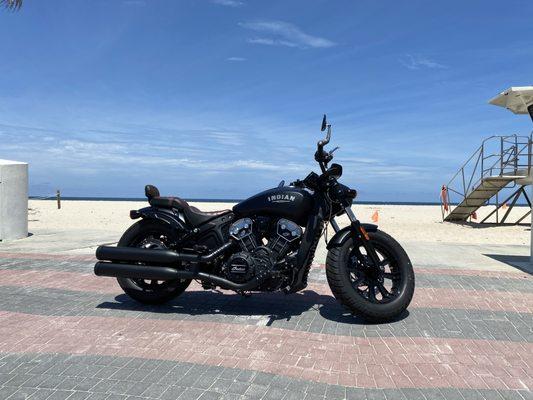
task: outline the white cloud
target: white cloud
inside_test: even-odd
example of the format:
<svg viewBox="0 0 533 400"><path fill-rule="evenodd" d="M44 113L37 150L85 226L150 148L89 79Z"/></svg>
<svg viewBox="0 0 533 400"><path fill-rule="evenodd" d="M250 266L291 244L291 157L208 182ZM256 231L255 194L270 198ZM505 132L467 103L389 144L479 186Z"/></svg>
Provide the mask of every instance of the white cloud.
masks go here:
<svg viewBox="0 0 533 400"><path fill-rule="evenodd" d="M168 141L164 138L137 138L136 146L132 146L131 137L136 135L132 132L128 135L118 132L107 131L101 132L93 130L90 134L64 134L56 132L42 132L34 128L24 127L27 133L23 137L19 133L19 127L0 124L0 140L3 144L0 153L0 159L5 155L31 162L34 167L55 170L68 166L69 173L76 173L80 175L103 175L111 171L136 171L146 168L155 168L166 167L175 172L190 174L192 170L200 174L207 173L229 171L243 172L248 171L280 172L287 171L303 173L305 168L296 162L283 162L283 156L266 158L269 152L259 154L255 153L252 158L239 151L235 154L230 154L226 147L245 146L249 147L246 136L239 132L222 130L206 129L196 131L176 132L172 141Z"/></svg>
<svg viewBox="0 0 533 400"><path fill-rule="evenodd" d="M285 40L266 38L251 38L247 39L247 43L275 46L297 47L300 47L296 43Z"/></svg>
<svg viewBox="0 0 533 400"><path fill-rule="evenodd" d="M237 62L242 62L247 60L246 58L240 57L230 57L226 59L226 61Z"/></svg>
<svg viewBox="0 0 533 400"><path fill-rule="evenodd" d="M239 25L247 29L264 34L269 36L248 39L249 43L266 45L305 48L328 48L336 45L336 43L328 39L308 34L295 25L290 23L279 21L263 21L261 22L250 22L240 23Z"/></svg>
<svg viewBox="0 0 533 400"><path fill-rule="evenodd" d="M245 4L241 1L235 0L211 0L212 3L224 6L231 7L239 7Z"/></svg>
<svg viewBox="0 0 533 400"><path fill-rule="evenodd" d="M418 70L422 68L435 69L444 69L448 68L447 66L439 63L434 60L428 58L420 55L407 54L399 60L402 65L409 69L414 70Z"/></svg>

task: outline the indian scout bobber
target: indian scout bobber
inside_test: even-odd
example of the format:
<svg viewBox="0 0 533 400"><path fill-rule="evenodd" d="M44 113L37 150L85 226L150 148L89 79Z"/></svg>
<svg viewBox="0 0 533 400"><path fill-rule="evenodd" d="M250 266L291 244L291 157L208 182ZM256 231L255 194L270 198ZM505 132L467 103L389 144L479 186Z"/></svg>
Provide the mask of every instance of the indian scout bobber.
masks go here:
<svg viewBox="0 0 533 400"><path fill-rule="evenodd" d="M184 292L193 279L200 281L205 289L224 288L243 294L254 291L281 291L293 293L304 289L316 249L326 224L333 226L335 234L327 244L326 276L334 297L354 314L375 321L389 320L401 314L408 306L413 296L415 283L412 265L404 249L391 237L378 229L376 225L360 223L352 211L351 206L357 192L338 182L342 174L342 166L334 163L329 166L336 148L328 152L323 148L330 142L331 128L324 115L321 131L327 131L326 138L318 142L315 157L322 173L311 172L305 179L296 181L287 186L283 182L276 188L267 190L237 204L230 210L203 212L177 197L161 197L157 187L146 185L145 191L150 207L130 211L131 219L141 219L125 232L116 247L100 246L96 252L97 262L94 269L95 275L116 277L123 291L139 302L153 304L164 303ZM334 218L346 213L351 224L341 230Z"/></svg>

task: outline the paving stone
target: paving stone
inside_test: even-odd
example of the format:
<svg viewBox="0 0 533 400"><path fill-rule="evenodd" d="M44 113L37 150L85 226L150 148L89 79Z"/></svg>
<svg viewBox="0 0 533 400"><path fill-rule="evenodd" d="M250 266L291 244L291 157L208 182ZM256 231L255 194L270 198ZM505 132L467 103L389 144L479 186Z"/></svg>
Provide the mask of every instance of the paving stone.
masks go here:
<svg viewBox="0 0 533 400"><path fill-rule="evenodd" d="M227 379L222 378L223 374L221 377L215 380L215 382L211 385L210 390L215 391L221 393L227 393L229 389L233 382L233 380Z"/></svg>
<svg viewBox="0 0 533 400"><path fill-rule="evenodd" d="M334 385L329 385L326 390L326 398L331 399L345 399L346 397L346 388L342 386Z"/></svg>
<svg viewBox="0 0 533 400"><path fill-rule="evenodd" d="M89 398L91 394L88 392L84 392L76 391L78 392L74 392L68 399L69 400L85 400ZM106 400L110 400L110 396L109 395L106 399Z"/></svg>
<svg viewBox="0 0 533 400"><path fill-rule="evenodd" d="M365 389L366 398L369 400L386 400L386 398L385 394L382 390L376 389Z"/></svg>
<svg viewBox="0 0 533 400"><path fill-rule="evenodd" d="M409 400L424 400L426 399L421 390L417 388L401 388L401 390L400 390L404 396L405 397Z"/></svg>
<svg viewBox="0 0 533 400"><path fill-rule="evenodd" d="M179 400L196 400L200 398L200 396L204 394L204 391L203 391L199 389L192 388L188 388L179 396Z"/></svg>
<svg viewBox="0 0 533 400"><path fill-rule="evenodd" d="M252 371L244 370L240 372L235 379L238 381L243 382L251 382L254 378L256 374L255 371Z"/></svg>
<svg viewBox="0 0 533 400"><path fill-rule="evenodd" d="M37 389L29 388L19 388L16 392L9 397L10 400L27 400L35 393Z"/></svg>
<svg viewBox="0 0 533 400"><path fill-rule="evenodd" d="M533 398L533 396L531 396L531 392L515 391L504 391L498 390L499 394L506 400L522 400L522 398L527 399ZM525 394L529 396L529 398L524 396Z"/></svg>
<svg viewBox="0 0 533 400"><path fill-rule="evenodd" d="M14 393L18 390L18 387L0 387L0 399L7 399Z"/></svg>
<svg viewBox="0 0 533 400"><path fill-rule="evenodd" d="M58 391L51 389L35 389L35 392L27 399L32 400L42 400L53 399L55 400L57 396L57 398L62 400L67 398L72 395L73 392L68 392L64 393L63 391Z"/></svg>
<svg viewBox="0 0 533 400"><path fill-rule="evenodd" d="M73 390L80 382L80 380L76 378L72 377L67 377L59 384L57 388L59 389L68 390ZM95 378L90 378L93 379Z"/></svg>
<svg viewBox="0 0 533 400"><path fill-rule="evenodd" d="M25 380L20 386L25 387L36 388L48 378L48 376L44 375L28 375L30 379Z"/></svg>
<svg viewBox="0 0 533 400"><path fill-rule="evenodd" d="M163 400L174 400L180 398L181 395L185 392L187 388L182 387L178 386L170 386L160 396L159 398Z"/></svg>
<svg viewBox="0 0 533 400"><path fill-rule="evenodd" d="M249 384L248 382L244 382L234 381L232 383L228 389L228 392L242 395L246 393L247 389L249 388Z"/></svg>
<svg viewBox="0 0 533 400"><path fill-rule="evenodd" d="M200 395L199 400L219 400L222 396L222 394L215 392L210 391L206 391L202 394Z"/></svg>
<svg viewBox="0 0 533 400"><path fill-rule="evenodd" d="M251 397L242 396L235 394L228 393L224 394L221 394L220 400L258 400L258 399Z"/></svg>
<svg viewBox="0 0 533 400"><path fill-rule="evenodd" d="M264 400L272 400L283 399L285 396L287 392L284 390L274 386L271 386L263 397Z"/></svg>
<svg viewBox="0 0 533 400"><path fill-rule="evenodd" d="M425 396L427 400L447 400L439 389L424 389L424 396Z"/></svg>
<svg viewBox="0 0 533 400"><path fill-rule="evenodd" d="M85 378L83 379L78 379L78 383L74 388L75 390L80 391L89 391L98 384L102 381L102 379L94 378ZM59 387L64 387L63 382L61 382L61 384L57 386Z"/></svg>
<svg viewBox="0 0 533 400"><path fill-rule="evenodd" d="M88 398L86 399L89 400L107 400L108 396L108 394L106 393L90 393Z"/></svg>
<svg viewBox="0 0 533 400"><path fill-rule="evenodd" d="M345 315L343 308L330 298L328 306L323 306L318 309L314 308L315 304L310 304L304 309L294 312L296 316L287 321L283 319L275 319L272 326L293 330L300 330L317 333L345 334L349 331L351 336L363 337L372 336L402 336L407 337L425 335L436 337L445 337L533 342L533 332L530 328L533 324L533 313L522 313L481 310L429 309L417 308L410 310L409 317L386 327L365 324L349 315ZM153 309L128 300L117 308L109 301L114 296L76 292L54 289L35 289L2 287L7 293L7 297L0 297L0 309L8 311L30 313L41 315L77 315L117 316L136 318L146 318L146 313ZM165 312L152 313L149 318L158 319L191 319L197 321L213 321L212 309L196 299L188 299L184 297L180 300L185 307L177 309L174 305L163 306ZM239 324L250 323L250 318L236 318L233 308L224 309L224 304L235 303L235 309L249 312L250 307L243 308L237 303L242 300L232 298L224 303L222 294L217 299L223 302L217 306L223 310L216 318L221 322ZM314 316L311 325L298 324L298 318L305 317L307 313ZM293 304L280 299L275 307L289 307ZM26 306L36 295L41 302L30 307ZM94 307L95 303L108 305L108 308ZM264 314L271 314L272 310L265 309ZM213 296L209 291L204 296ZM290 309L282 312L291 314ZM44 297L49 303L43 302Z"/></svg>
<svg viewBox="0 0 533 400"><path fill-rule="evenodd" d="M60 390L55 390L53 394L49 397L49 400L65 400L70 397L73 393L72 391Z"/></svg>
<svg viewBox="0 0 533 400"><path fill-rule="evenodd" d="M525 400L533 400L533 392L528 390L520 390L518 391L517 391L523 398ZM503 397L502 393L500 392L499 392L502 397Z"/></svg>
<svg viewBox="0 0 533 400"><path fill-rule="evenodd" d="M249 385L245 394L246 395L251 398L257 398L261 399L265 395L268 390L267 386L260 385L253 383Z"/></svg>
<svg viewBox="0 0 533 400"><path fill-rule="evenodd" d="M334 375L333 371L320 372L317 366L327 365L329 355L347 356L341 349L348 343L358 343L353 348L358 351L352 363L362 369L365 364L364 343L382 346L386 357L394 357L394 346L410 345L409 340L427 340L427 346L438 346L390 365L413 367L417 357L434 357L432 363L442 362L454 367L462 363L462 358L444 351L458 343L476 345L476 356L494 356L493 364L510 362L515 369L525 371L522 382L533 382L528 363L507 356L507 349L496 354L483 350L495 347L530 346L533 342L533 313L482 309L411 307L408 317L388 324L370 324L347 313L331 296L309 292L297 295L263 294L244 299L240 296L192 290L163 306L144 306L122 295L117 285L114 293L101 292L99 284L76 290L66 289L74 280L35 283L32 279L11 286L0 283L0 318L11 315L54 320L59 327L69 318L81 324L87 318L97 317L118 324L112 329L95 326L82 332L80 342L87 351L106 354L85 354L85 350L70 354L72 346L55 353L34 353L23 348L17 353L0 353L0 400L31 396L32 400L47 399L72 400L239 399L363 399L406 400L531 399L531 390L506 390L503 381L499 390L469 389L449 387L427 388L422 387L393 389L371 388L372 377L351 376L347 383L369 385L366 389L327 384ZM455 275L443 273L433 275L426 273L417 278L417 287L444 290L461 289L479 294L520 292L525 296L533 292L533 280L508 277ZM171 346L166 350L155 350L160 342L165 340L158 329L166 323L192 323L209 327L211 335L191 339L190 346L182 346L184 354L195 349L199 363L167 360L176 350ZM55 271L79 275L92 271L92 262L28 260L13 260L0 257L0 269L7 271ZM311 337L326 348L323 359L317 355L304 372L311 372L311 380L291 378L293 371L279 360L282 356L294 356L294 364L309 359L300 343L301 337ZM137 358L108 355L122 350L122 333L144 321L150 323L143 332L142 340L153 335L155 341L137 345L138 341L131 341L126 345ZM253 365L252 369L224 367L220 360L221 351L233 351L243 354L226 360L236 360L232 365ZM309 283L325 282L324 269L313 268ZM19 329L3 329L4 335L0 340L19 339ZM32 331L34 349L46 348L46 339L40 345ZM102 335L89 345L84 343L93 333ZM259 359L249 353L256 350L266 357ZM381 372L379 377L392 378L390 374ZM185 333L176 328L176 338ZM343 365L350 367L350 361L343 361ZM469 370L466 358L463 367ZM116 342L106 342L111 336Z"/></svg>
<svg viewBox="0 0 533 400"><path fill-rule="evenodd" d="M148 386L148 388L141 394L145 397L152 398L158 398L166 391L175 386L157 383L153 383Z"/></svg>

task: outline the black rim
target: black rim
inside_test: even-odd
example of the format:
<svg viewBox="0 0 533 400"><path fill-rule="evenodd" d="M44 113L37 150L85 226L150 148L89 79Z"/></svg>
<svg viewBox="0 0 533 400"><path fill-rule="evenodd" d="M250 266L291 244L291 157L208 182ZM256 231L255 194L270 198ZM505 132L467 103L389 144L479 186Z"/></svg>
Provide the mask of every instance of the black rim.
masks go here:
<svg viewBox="0 0 533 400"><path fill-rule="evenodd" d="M373 245L379 259L379 264L377 269L373 264L362 243L360 241L349 249L348 273L350 282L356 293L371 303L375 303L382 304L391 302L401 294L401 273L396 260L389 251L378 243L372 242Z"/></svg>
<svg viewBox="0 0 533 400"><path fill-rule="evenodd" d="M167 249L171 247L171 241L166 234L159 232L152 232L152 233L140 235L129 247L134 247L150 249ZM147 292L158 292L165 291L172 288L180 280L166 280L132 279L138 287Z"/></svg>

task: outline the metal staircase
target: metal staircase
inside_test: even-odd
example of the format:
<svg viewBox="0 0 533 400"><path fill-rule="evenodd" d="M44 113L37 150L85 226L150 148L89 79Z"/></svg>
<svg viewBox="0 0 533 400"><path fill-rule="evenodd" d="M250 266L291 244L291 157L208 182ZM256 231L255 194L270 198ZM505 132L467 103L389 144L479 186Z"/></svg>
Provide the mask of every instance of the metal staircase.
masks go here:
<svg viewBox="0 0 533 400"><path fill-rule="evenodd" d="M490 200L494 198L496 207L492 212L483 219L481 223L486 222L488 218L496 214L496 223L504 223L520 195L524 196L527 202L531 204L524 187L531 183L532 137L512 135L510 136L493 136L483 141L481 145L463 165L441 192L441 207L443 220L451 222L463 222L472 217L479 207L489 204ZM515 189L512 194L501 203L497 195L505 188ZM505 206L511 201L503 218L499 219L499 209ZM530 212L519 219L519 224Z"/></svg>

